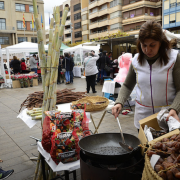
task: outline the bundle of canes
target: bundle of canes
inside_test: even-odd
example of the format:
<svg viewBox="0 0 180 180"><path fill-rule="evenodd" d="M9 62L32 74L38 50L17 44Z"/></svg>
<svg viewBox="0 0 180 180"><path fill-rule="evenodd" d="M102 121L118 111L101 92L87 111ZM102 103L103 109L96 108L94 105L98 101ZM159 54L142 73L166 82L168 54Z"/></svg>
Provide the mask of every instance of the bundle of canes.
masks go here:
<svg viewBox="0 0 180 180"><path fill-rule="evenodd" d="M62 39L64 31L65 24L68 12L69 12L69 5L65 5L63 12L62 22L60 27L60 6L55 7L53 11L54 17L55 18L51 18L49 34L49 43L47 61L46 58L45 50L44 48L43 35L40 21L38 17L37 5L37 1L36 0L32 0L33 2L34 14L36 27L37 31L38 43L39 56L40 60L41 70L42 81L44 96L43 95L42 115L42 119L41 124L43 124L43 121L45 117L45 111L49 111L50 110L55 109L56 101L56 93L57 79L59 60L60 52L60 48L62 43ZM48 165L46 162L45 165L46 173L42 175L42 167L39 171L39 165L41 168L41 165L40 160L37 163L36 171L35 173L34 180L36 180L36 178L41 179L50 179L54 178L55 174L52 170ZM54 20L55 22L55 31L53 34L53 30ZM39 160L41 156L40 154L38 158Z"/></svg>

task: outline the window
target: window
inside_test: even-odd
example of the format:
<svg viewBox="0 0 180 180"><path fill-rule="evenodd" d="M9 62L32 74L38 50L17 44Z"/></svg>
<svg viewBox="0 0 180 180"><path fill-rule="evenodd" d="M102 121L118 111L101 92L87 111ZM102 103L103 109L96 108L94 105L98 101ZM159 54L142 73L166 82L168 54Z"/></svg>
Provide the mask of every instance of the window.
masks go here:
<svg viewBox="0 0 180 180"><path fill-rule="evenodd" d="M100 6L99 10L101 11L102 10L107 9L107 4L103 4L105 5Z"/></svg>
<svg viewBox="0 0 180 180"><path fill-rule="evenodd" d="M82 10L81 9L81 3L74 5L74 11Z"/></svg>
<svg viewBox="0 0 180 180"><path fill-rule="evenodd" d="M0 37L0 42L1 46L3 44L9 44L9 37Z"/></svg>
<svg viewBox="0 0 180 180"><path fill-rule="evenodd" d="M30 30L33 30L32 26L32 22L30 22ZM36 26L34 21L34 29L36 32Z"/></svg>
<svg viewBox="0 0 180 180"><path fill-rule="evenodd" d="M136 30L139 30L141 26L142 25L138 25L137 27L136 25Z"/></svg>
<svg viewBox="0 0 180 180"><path fill-rule="evenodd" d="M33 5L29 5L29 11L30 13L34 13ZM37 7L37 12L38 10L38 5Z"/></svg>
<svg viewBox="0 0 180 180"><path fill-rule="evenodd" d="M74 20L82 19L81 18L81 13L76 13L78 14L74 14Z"/></svg>
<svg viewBox="0 0 180 180"><path fill-rule="evenodd" d="M31 42L33 43L37 43L37 37L31 37Z"/></svg>
<svg viewBox="0 0 180 180"><path fill-rule="evenodd" d="M0 9L4 9L4 2L2 0L0 3Z"/></svg>
<svg viewBox="0 0 180 180"><path fill-rule="evenodd" d="M115 17L120 17L121 15L121 11L117 11L110 14L110 19L117 18Z"/></svg>
<svg viewBox="0 0 180 180"><path fill-rule="evenodd" d="M16 11L26 12L25 11L25 5L23 4L16 4Z"/></svg>
<svg viewBox="0 0 180 180"><path fill-rule="evenodd" d="M62 17L62 11L60 11L60 17Z"/></svg>
<svg viewBox="0 0 180 180"><path fill-rule="evenodd" d="M87 14L83 15L82 16L82 21L87 20Z"/></svg>
<svg viewBox="0 0 180 180"><path fill-rule="evenodd" d="M6 28L6 19L0 19L0 30L5 30Z"/></svg>
<svg viewBox="0 0 180 180"><path fill-rule="evenodd" d="M74 29L78 29L81 28L81 22L76 23L74 25Z"/></svg>
<svg viewBox="0 0 180 180"><path fill-rule="evenodd" d="M115 1L110 2L110 8L111 8L118 5L118 0L113 0Z"/></svg>
<svg viewBox="0 0 180 180"><path fill-rule="evenodd" d="M170 8L176 7L176 2L170 4Z"/></svg>
<svg viewBox="0 0 180 180"><path fill-rule="evenodd" d="M120 27L120 23L115 23L117 24L114 24L110 26L110 30L119 29L120 29L121 25Z"/></svg>
<svg viewBox="0 0 180 180"><path fill-rule="evenodd" d="M17 30L24 30L23 23L23 21L17 21ZM26 22L25 23L26 25ZM26 30L26 27L25 28Z"/></svg>
<svg viewBox="0 0 180 180"><path fill-rule="evenodd" d="M94 13L98 11L97 7L93 9L92 8L90 14Z"/></svg>
<svg viewBox="0 0 180 180"><path fill-rule="evenodd" d="M83 25L82 28L83 31L87 30L87 25Z"/></svg>
<svg viewBox="0 0 180 180"><path fill-rule="evenodd" d="M80 30L79 32L75 32L75 38L83 37L82 36L82 32Z"/></svg>
<svg viewBox="0 0 180 180"><path fill-rule="evenodd" d="M27 37L18 37L18 43L20 43L26 41L27 43Z"/></svg>
<svg viewBox="0 0 180 180"><path fill-rule="evenodd" d="M88 40L88 35L83 35L83 40L85 40L83 41Z"/></svg>

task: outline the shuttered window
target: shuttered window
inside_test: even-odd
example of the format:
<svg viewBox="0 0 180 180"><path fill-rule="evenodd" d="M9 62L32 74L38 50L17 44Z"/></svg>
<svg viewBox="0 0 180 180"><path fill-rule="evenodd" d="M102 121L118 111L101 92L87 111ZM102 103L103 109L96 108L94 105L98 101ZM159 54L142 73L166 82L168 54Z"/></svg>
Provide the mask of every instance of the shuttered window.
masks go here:
<svg viewBox="0 0 180 180"><path fill-rule="evenodd" d="M169 24L169 15L165 15L167 16L164 16L164 24Z"/></svg>
<svg viewBox="0 0 180 180"><path fill-rule="evenodd" d="M82 21L87 20L87 14L83 14L85 15L82 15Z"/></svg>
<svg viewBox="0 0 180 180"><path fill-rule="evenodd" d="M170 14L170 21L175 21L175 14Z"/></svg>
<svg viewBox="0 0 180 180"><path fill-rule="evenodd" d="M120 23L115 23L117 24L114 24L110 26L110 30L119 29L120 29L121 26Z"/></svg>
<svg viewBox="0 0 180 180"><path fill-rule="evenodd" d="M164 10L169 9L169 1L164 1Z"/></svg>
<svg viewBox="0 0 180 180"><path fill-rule="evenodd" d="M121 16L121 11L117 11L110 14L110 19L111 19Z"/></svg>
<svg viewBox="0 0 180 180"><path fill-rule="evenodd" d="M180 22L180 12L177 12L176 15L176 22Z"/></svg>
<svg viewBox="0 0 180 180"><path fill-rule="evenodd" d="M83 35L83 40L88 40L88 35Z"/></svg>
<svg viewBox="0 0 180 180"><path fill-rule="evenodd" d="M87 25L83 25L82 28L83 31L87 30Z"/></svg>

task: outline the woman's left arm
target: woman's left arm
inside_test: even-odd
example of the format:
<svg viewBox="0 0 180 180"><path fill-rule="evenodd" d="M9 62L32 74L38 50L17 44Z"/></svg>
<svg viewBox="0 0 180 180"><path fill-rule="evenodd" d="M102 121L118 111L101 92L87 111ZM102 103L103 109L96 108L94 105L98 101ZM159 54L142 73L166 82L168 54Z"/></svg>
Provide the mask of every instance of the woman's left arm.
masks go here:
<svg viewBox="0 0 180 180"><path fill-rule="evenodd" d="M168 119L171 115L172 116L180 122L180 120L178 116L178 114L180 111L180 85L179 81L180 73L180 54L178 53L175 65L174 64L173 75L173 80L176 91L176 95L174 100L172 104L169 108L169 114Z"/></svg>

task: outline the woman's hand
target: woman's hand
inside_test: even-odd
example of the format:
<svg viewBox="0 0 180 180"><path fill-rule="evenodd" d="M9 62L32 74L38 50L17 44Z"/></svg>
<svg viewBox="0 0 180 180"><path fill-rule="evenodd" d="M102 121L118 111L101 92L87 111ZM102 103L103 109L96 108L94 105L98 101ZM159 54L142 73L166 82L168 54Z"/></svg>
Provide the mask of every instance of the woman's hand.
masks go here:
<svg viewBox="0 0 180 180"><path fill-rule="evenodd" d="M167 120L168 120L170 116L171 116L180 122L180 120L175 110L173 109L171 109L167 118Z"/></svg>
<svg viewBox="0 0 180 180"><path fill-rule="evenodd" d="M112 109L112 113L115 117L116 118L117 118L122 108L122 105L120 104L116 104Z"/></svg>

